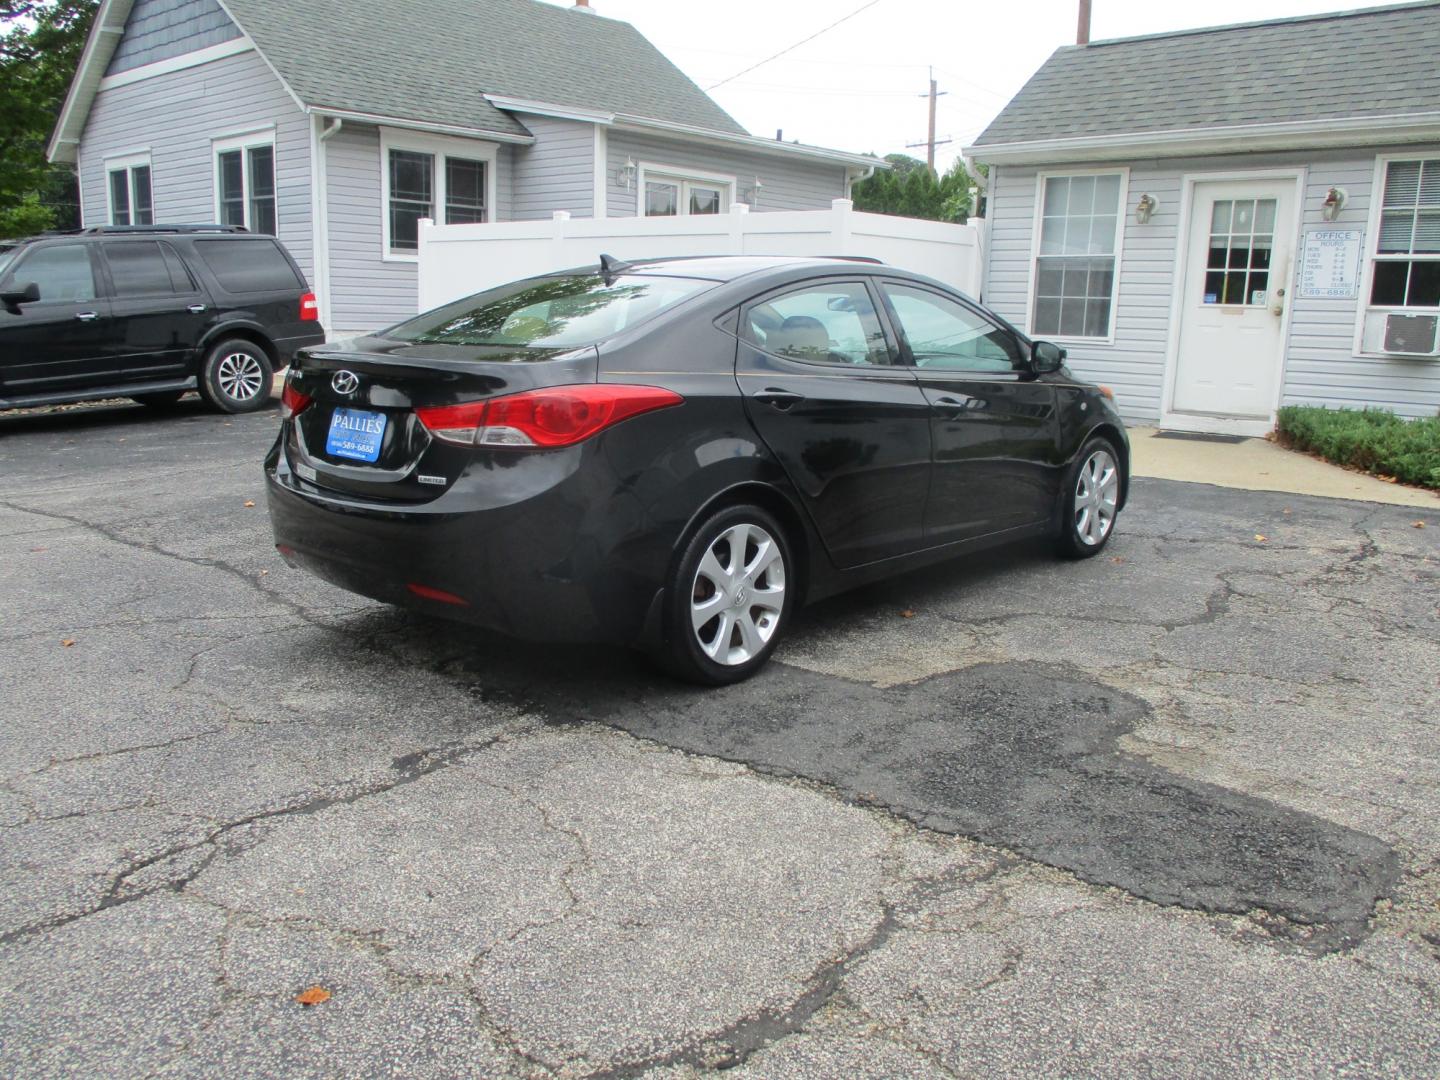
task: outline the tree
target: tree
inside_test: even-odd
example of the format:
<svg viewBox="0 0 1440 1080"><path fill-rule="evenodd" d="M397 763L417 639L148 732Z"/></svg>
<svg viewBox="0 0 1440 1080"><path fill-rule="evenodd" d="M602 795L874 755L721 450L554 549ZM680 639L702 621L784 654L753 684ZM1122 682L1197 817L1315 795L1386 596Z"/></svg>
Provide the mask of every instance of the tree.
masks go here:
<svg viewBox="0 0 1440 1080"><path fill-rule="evenodd" d="M938 177L925 163L903 154L890 154L884 159L893 167L887 171L877 171L873 177L853 185L852 196L856 210L941 221L964 223L971 212L974 183L963 162L957 159L943 176Z"/></svg>
<svg viewBox="0 0 1440 1080"><path fill-rule="evenodd" d="M75 198L73 171L50 166L44 152L81 55L99 0L0 0L0 236L18 235L56 224L73 224Z"/></svg>

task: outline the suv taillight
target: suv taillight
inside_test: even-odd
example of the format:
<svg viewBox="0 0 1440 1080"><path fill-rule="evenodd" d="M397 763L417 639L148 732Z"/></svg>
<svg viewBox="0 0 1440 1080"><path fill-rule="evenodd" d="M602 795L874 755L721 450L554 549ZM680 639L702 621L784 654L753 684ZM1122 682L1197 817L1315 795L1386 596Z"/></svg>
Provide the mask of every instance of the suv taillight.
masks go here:
<svg viewBox="0 0 1440 1080"><path fill-rule="evenodd" d="M437 439L461 445L520 448L556 448L574 445L623 420L642 413L681 404L684 399L673 391L651 386L607 384L594 384L544 388L485 400L446 406L416 408L415 413L428 431Z"/></svg>
<svg viewBox="0 0 1440 1080"><path fill-rule="evenodd" d="M318 321L320 316L317 298L313 292L305 292L300 298L299 316L301 321Z"/></svg>

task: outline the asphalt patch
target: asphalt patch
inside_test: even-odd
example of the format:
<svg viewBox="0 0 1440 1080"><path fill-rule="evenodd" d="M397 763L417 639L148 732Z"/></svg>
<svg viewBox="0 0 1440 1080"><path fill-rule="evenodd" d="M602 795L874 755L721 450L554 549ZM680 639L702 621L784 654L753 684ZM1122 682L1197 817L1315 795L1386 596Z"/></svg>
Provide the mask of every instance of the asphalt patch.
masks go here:
<svg viewBox="0 0 1440 1080"><path fill-rule="evenodd" d="M1263 913L1263 925L1280 936L1322 951L1354 944L1363 937L1376 901L1390 894L1400 873L1397 853L1372 836L1258 798L1181 776L1118 748L1117 740L1147 718L1148 705L1134 697L1059 669L1027 664L981 665L886 690L776 664L741 686L701 692L655 679L622 654L547 653L544 663L525 646L503 646L450 662L449 673L480 682L477 692L512 696L552 722L596 721L681 750L741 762L764 772L802 777L830 786L857 802L881 806L926 828L970 837L1155 903L1236 915Z"/></svg>

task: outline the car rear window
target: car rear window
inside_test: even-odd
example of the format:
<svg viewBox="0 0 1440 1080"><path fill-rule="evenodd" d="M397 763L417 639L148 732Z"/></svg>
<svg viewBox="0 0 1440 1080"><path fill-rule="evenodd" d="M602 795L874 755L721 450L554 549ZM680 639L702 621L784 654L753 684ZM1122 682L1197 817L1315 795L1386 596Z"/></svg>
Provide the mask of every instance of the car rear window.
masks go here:
<svg viewBox="0 0 1440 1080"><path fill-rule="evenodd" d="M195 241L197 251L223 288L232 293L246 293L299 290L303 285L290 263L274 241L266 239L216 239Z"/></svg>
<svg viewBox="0 0 1440 1080"><path fill-rule="evenodd" d="M591 345L641 323L692 296L715 287L717 282L699 279L622 275L607 279L599 274L561 276L513 283L451 303L383 331L384 337L419 343L516 346L550 349Z"/></svg>

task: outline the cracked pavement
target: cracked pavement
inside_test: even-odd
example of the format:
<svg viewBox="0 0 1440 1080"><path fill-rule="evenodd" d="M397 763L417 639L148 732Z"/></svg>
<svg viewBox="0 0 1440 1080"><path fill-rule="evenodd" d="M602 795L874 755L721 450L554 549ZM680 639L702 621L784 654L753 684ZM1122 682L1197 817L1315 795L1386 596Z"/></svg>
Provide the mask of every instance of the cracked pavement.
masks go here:
<svg viewBox="0 0 1440 1080"><path fill-rule="evenodd" d="M1437 1075L1440 1059L1440 514L1408 509L1141 479L1107 554L1084 564L1059 563L1038 545L990 554L834 599L803 613L770 669L744 686L705 692L668 682L625 651L524 645L376 605L284 567L271 549L259 465L276 416L218 417L188 402L168 417L114 404L0 419L0 1074L11 1076L283 1076L692 1077L723 1070L743 1078L1172 1075ZM333 996L309 1008L293 999L314 984Z"/></svg>

